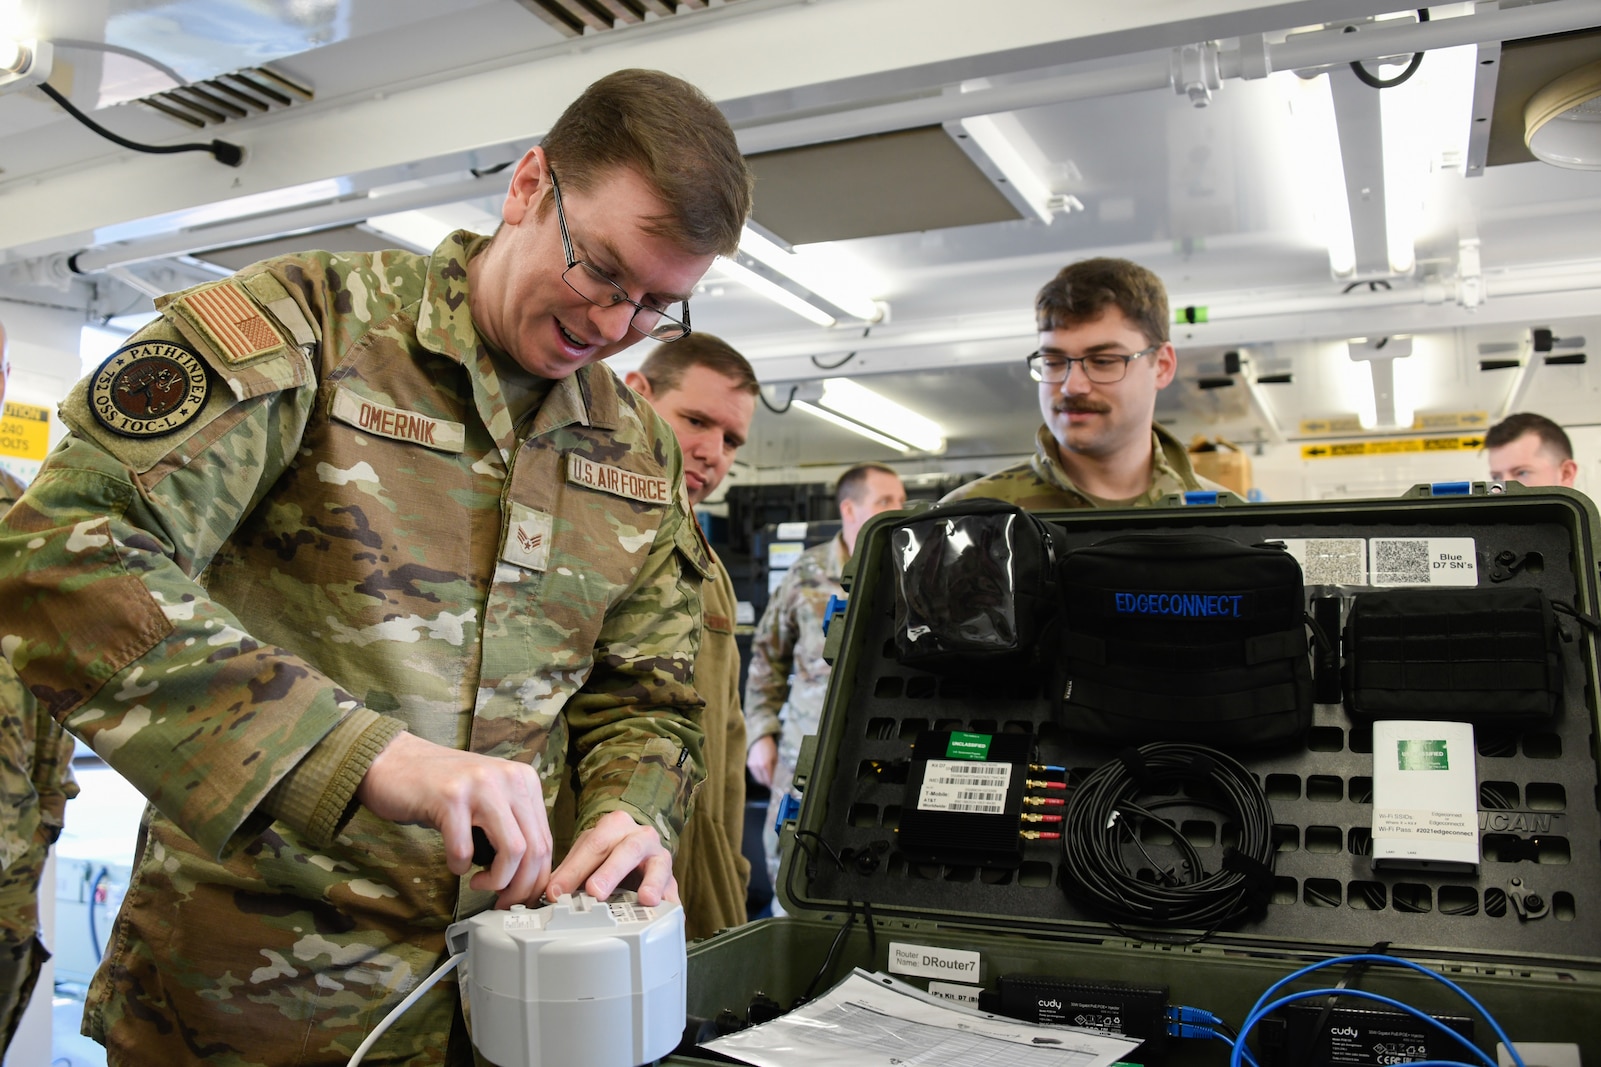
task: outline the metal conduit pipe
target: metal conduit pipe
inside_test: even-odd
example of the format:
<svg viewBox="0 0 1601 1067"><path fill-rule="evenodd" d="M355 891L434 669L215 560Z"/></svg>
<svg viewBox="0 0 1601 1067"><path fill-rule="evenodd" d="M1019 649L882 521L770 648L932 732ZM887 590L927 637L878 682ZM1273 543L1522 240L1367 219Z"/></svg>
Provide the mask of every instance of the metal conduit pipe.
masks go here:
<svg viewBox="0 0 1601 1067"><path fill-rule="evenodd" d="M749 154L939 124L948 121L1049 105L1061 102L1173 87L1171 57L1166 54L1146 57L1117 68L1075 73L959 93L950 93L791 120L779 120L736 129L741 150ZM1489 41L1505 41L1591 28L1601 23L1601 0L1549 0L1543 3L1421 23L1402 22L1371 24L1357 33L1308 34L1274 45L1252 37L1246 47L1217 52L1218 73L1225 78L1259 78L1276 71L1326 67L1352 61Z"/></svg>
<svg viewBox="0 0 1601 1067"><path fill-rule="evenodd" d="M1030 311L1017 311L941 319L924 319L911 323L892 323L875 329L870 337L820 338L814 334L750 338L740 348L751 359L830 357L851 350L865 354L911 348L1018 341L1018 358L1037 337ZM1404 286L1357 295L1323 291L1231 299L1227 294L1173 293L1171 299L1175 308L1190 303L1208 306L1209 322L1216 325L1242 319L1280 318L1295 319L1317 314L1429 304L1428 292L1424 286ZM1510 268L1485 275L1484 282L1489 297L1502 299L1548 293L1601 292L1601 260L1556 267ZM977 362L1004 362L1015 357L1007 355L998 360L981 359Z"/></svg>

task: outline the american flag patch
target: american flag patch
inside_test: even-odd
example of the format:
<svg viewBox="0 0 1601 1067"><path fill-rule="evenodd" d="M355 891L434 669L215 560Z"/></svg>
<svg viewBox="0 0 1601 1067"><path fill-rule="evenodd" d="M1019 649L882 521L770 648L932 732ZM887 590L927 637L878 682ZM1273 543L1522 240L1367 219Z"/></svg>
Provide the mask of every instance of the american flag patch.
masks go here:
<svg viewBox="0 0 1601 1067"><path fill-rule="evenodd" d="M285 341L263 316L258 307L238 291L231 282L221 282L198 291L182 299L197 324L229 363L241 363L285 345Z"/></svg>

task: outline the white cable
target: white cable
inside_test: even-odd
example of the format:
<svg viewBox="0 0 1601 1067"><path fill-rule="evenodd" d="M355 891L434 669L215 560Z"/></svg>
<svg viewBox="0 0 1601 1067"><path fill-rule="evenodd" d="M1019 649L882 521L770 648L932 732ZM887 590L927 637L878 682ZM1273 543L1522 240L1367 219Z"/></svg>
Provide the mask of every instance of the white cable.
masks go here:
<svg viewBox="0 0 1601 1067"><path fill-rule="evenodd" d="M134 49L105 42L90 40L67 38L50 38L52 45L59 48L91 50L125 56L146 64L173 80L176 87L184 87L190 84L178 71L164 63Z"/></svg>
<svg viewBox="0 0 1601 1067"><path fill-rule="evenodd" d="M425 993L464 959L465 953L458 953L451 956L380 1021L347 1062L347 1067L357 1067L381 1035L407 1010Z"/></svg>

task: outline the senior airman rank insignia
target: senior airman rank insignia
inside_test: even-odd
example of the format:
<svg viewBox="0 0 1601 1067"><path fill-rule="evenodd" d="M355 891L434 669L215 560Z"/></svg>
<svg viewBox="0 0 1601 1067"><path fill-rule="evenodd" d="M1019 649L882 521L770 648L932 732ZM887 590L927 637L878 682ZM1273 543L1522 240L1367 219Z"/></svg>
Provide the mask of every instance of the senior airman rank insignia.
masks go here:
<svg viewBox="0 0 1601 1067"><path fill-rule="evenodd" d="M535 571L544 571L548 567L553 529L553 515L513 501L510 505L502 560Z"/></svg>
<svg viewBox="0 0 1601 1067"><path fill-rule="evenodd" d="M167 341L147 341L133 343L117 351L96 371L89 390L90 409L102 424L119 435L138 438L155 437L174 432L194 420L201 413L209 392L209 377L197 354L185 345Z"/></svg>

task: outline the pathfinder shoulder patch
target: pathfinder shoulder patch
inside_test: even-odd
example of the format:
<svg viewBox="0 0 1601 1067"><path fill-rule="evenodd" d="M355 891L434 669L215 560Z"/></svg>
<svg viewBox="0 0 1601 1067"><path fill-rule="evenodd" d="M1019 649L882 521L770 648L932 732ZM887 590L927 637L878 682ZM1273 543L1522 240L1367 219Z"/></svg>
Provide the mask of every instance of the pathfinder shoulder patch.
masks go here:
<svg viewBox="0 0 1601 1067"><path fill-rule="evenodd" d="M194 420L202 411L210 389L206 370L196 353L185 345L167 341L146 341L127 345L108 358L95 373L89 389L90 407L97 419L108 429L123 436L139 438L154 437L174 432Z"/></svg>

